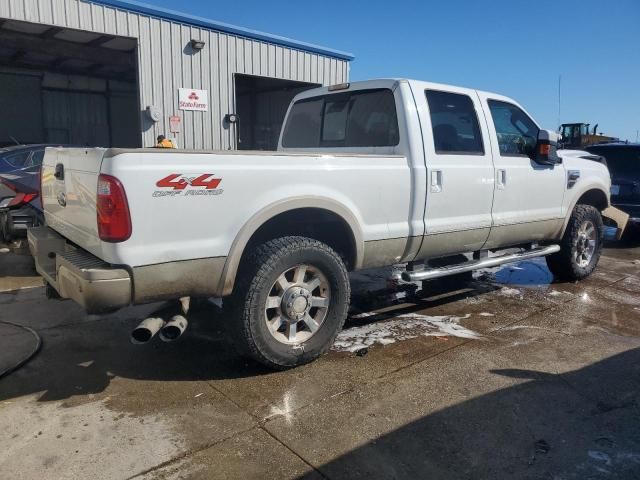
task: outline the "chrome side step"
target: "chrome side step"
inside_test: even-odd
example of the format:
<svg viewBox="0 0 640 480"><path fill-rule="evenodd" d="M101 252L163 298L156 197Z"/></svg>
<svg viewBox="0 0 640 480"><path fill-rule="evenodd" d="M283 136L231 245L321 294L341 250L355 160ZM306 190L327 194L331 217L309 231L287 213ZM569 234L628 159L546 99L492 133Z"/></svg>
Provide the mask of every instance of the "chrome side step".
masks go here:
<svg viewBox="0 0 640 480"><path fill-rule="evenodd" d="M402 279L406 281L417 281L428 280L442 277L471 271L482 268L489 268L509 263L552 254L560 251L560 246L556 244L543 247L536 248L517 253L506 254L493 257L488 257L477 260L471 260L467 262L446 267L430 268L422 270L410 271L406 271L402 272Z"/></svg>

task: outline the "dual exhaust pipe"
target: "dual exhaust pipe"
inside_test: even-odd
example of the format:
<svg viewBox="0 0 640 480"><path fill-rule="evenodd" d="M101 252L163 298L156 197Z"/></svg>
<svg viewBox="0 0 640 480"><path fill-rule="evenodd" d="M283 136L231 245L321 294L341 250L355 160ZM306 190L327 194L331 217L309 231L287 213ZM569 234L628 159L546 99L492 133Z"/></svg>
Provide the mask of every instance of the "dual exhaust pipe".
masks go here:
<svg viewBox="0 0 640 480"><path fill-rule="evenodd" d="M165 342L170 342L179 338L187 329L188 323L186 316L189 308L189 298L187 297L180 300L181 306L181 312L172 316L168 321L163 318L168 318L168 315L151 316L143 320L131 333L131 341L135 344L146 344L158 334L160 339Z"/></svg>

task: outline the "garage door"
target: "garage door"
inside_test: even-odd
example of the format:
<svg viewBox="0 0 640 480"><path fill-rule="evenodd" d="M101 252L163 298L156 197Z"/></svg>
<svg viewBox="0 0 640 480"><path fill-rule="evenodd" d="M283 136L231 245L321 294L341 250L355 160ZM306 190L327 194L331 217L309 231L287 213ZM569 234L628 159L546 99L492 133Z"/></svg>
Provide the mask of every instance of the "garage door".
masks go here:
<svg viewBox="0 0 640 480"><path fill-rule="evenodd" d="M99 93L75 92L52 90L43 90L43 98L44 126L47 143L60 143L64 144L98 146L108 147L110 145L108 103L106 95Z"/></svg>
<svg viewBox="0 0 640 480"><path fill-rule="evenodd" d="M44 139L41 115L42 108L40 90L41 77L37 75L5 74L0 72L0 105L1 109L0 120L0 144L11 144L15 143L14 139L21 143L41 143Z"/></svg>

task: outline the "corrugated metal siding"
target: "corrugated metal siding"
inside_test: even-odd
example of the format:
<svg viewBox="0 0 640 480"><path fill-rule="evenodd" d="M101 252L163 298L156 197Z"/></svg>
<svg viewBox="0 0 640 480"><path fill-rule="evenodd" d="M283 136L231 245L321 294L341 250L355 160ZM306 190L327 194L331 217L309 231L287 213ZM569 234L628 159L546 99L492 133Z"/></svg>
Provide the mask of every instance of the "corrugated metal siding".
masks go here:
<svg viewBox="0 0 640 480"><path fill-rule="evenodd" d="M5 18L85 30L100 33L138 38L138 52L141 110L152 104L162 109L163 119L154 125L142 115L142 143L146 146L155 144L156 135L169 132L168 117L174 113L182 118L182 131L177 138L178 146L186 148L226 149L233 148L234 133L222 124L225 114L232 112L234 107L234 72L330 85L348 81L349 69L348 61L223 33L199 28L79 0L0 0L0 18ZM209 90L210 112L178 111L178 91L179 87ZM193 37L206 41L206 49L192 55L185 52L185 46Z"/></svg>

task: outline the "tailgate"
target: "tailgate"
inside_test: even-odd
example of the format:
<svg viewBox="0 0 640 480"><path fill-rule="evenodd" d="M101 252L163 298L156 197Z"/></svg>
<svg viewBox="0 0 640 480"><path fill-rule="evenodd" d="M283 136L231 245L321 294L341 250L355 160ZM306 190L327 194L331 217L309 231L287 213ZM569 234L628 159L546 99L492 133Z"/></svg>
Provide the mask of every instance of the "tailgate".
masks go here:
<svg viewBox="0 0 640 480"><path fill-rule="evenodd" d="M97 183L103 157L106 149L102 148L47 148L42 165L42 199L46 222L52 228L72 242L99 256L101 244L97 230L96 207Z"/></svg>

